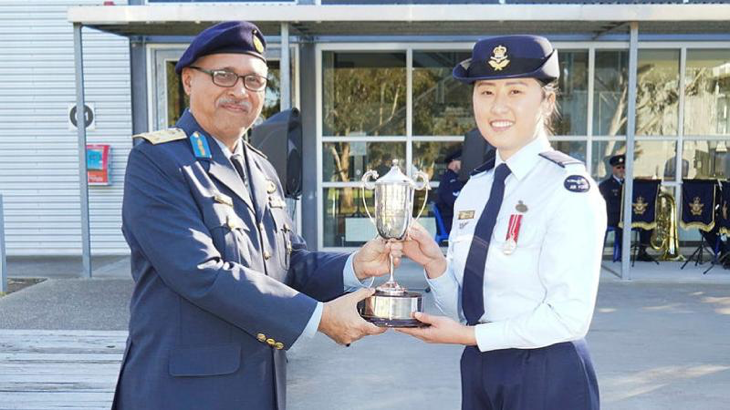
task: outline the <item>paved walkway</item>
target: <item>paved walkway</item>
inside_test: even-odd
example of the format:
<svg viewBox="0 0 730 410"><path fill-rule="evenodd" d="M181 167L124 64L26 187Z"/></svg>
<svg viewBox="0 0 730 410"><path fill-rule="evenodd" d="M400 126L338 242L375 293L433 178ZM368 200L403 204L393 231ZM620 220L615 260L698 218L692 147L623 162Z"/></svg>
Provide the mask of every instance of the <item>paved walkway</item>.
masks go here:
<svg viewBox="0 0 730 410"><path fill-rule="evenodd" d="M588 340L592 351L601 389L603 410L654 410L681 409L726 410L730 399L730 292L730 271L717 268L702 276L703 265L680 271L678 264L637 263L630 282L621 281L608 271L603 273L596 313ZM0 409L109 408L128 317L127 306L132 287L126 258L111 258L103 263L96 261L98 279L70 279L82 270L61 260L27 262L10 260L11 276L35 276L45 273L49 280L0 299ZM338 346L322 335L298 345L290 352L289 383L289 410L373 410L377 409L430 410L458 409L460 398L458 363L461 350L458 346L429 345L392 331L381 336L365 339L348 348ZM412 289L423 288L423 281L417 268L405 265L396 273L399 281ZM435 312L431 297L426 295L426 311ZM608 263L609 270L619 265Z"/></svg>

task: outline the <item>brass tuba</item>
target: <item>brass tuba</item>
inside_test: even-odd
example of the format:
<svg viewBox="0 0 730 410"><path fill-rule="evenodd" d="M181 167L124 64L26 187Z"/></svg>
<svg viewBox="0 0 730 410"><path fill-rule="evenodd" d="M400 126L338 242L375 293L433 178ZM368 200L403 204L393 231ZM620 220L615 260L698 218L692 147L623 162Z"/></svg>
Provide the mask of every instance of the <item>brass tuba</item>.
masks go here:
<svg viewBox="0 0 730 410"><path fill-rule="evenodd" d="M650 239L650 244L653 249L662 253L657 259L663 261L681 261L685 259L679 252L678 228L676 214L676 204L672 194L665 192L660 192L657 198L656 207L656 227L653 232Z"/></svg>

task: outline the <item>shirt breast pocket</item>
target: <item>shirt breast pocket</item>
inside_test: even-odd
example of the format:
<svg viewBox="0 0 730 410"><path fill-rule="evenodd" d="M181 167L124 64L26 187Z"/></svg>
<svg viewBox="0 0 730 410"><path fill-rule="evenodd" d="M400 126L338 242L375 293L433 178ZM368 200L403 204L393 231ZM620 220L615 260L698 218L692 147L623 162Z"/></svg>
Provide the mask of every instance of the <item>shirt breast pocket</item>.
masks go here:
<svg viewBox="0 0 730 410"><path fill-rule="evenodd" d="M519 220L519 226L517 226L517 217L513 218L509 215L499 219L496 225L493 239L495 246L501 250L509 248L508 242L508 232L510 232L509 238L517 234L515 252L521 249L539 248L542 244L545 233L545 227L541 220L536 215L522 214ZM560 238L555 238L555 240L560 240Z"/></svg>
<svg viewBox="0 0 730 410"><path fill-rule="evenodd" d="M204 210L204 222L210 233L215 247L222 256L223 260L247 265L247 262L250 258L246 244L246 232L248 228L241 219L234 211L233 207L226 204L213 203L211 207Z"/></svg>

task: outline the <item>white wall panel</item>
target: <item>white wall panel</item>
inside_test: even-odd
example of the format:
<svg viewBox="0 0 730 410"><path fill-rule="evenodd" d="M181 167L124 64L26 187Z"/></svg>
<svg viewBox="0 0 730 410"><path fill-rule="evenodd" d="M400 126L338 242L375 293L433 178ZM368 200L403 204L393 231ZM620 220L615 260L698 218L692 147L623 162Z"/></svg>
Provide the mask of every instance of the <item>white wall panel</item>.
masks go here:
<svg viewBox="0 0 730 410"><path fill-rule="evenodd" d="M77 140L76 132L68 129L68 105L76 103L75 84L73 28L66 20L66 8L73 5L99 5L99 0L0 0L0 78L0 122L3 126L0 136L0 192L4 197L7 249L8 255L56 255L81 253ZM112 186L90 186L91 245L93 255L129 253L121 232L121 204L125 163L131 144L131 106L129 60L129 41L124 38L88 29L83 29L86 102L95 104L96 129L88 132L88 142L110 144L112 148L111 173ZM127 1L115 0L115 4L122 5Z"/></svg>

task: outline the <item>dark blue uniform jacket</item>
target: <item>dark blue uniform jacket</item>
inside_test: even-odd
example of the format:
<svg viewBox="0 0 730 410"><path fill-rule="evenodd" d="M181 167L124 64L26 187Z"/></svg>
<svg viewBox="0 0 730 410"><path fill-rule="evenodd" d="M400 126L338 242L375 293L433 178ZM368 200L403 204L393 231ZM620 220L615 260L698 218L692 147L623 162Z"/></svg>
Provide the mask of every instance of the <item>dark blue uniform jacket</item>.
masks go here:
<svg viewBox="0 0 730 410"><path fill-rule="evenodd" d="M245 150L252 197L233 166L214 141L197 123L187 111L176 125L189 137L156 145L144 140L131 151L126 170L123 210L123 232L131 250L132 273L135 285L130 307L131 315L128 340L115 397L115 407L121 409L186 410L281 409L285 407L285 352L298 338L309 321L318 300L329 300L343 293L343 269L348 255L308 252L304 240L292 231L292 223L283 204L282 189L274 169L264 156L247 146ZM211 159L196 158L189 138L196 131L206 137Z"/></svg>

